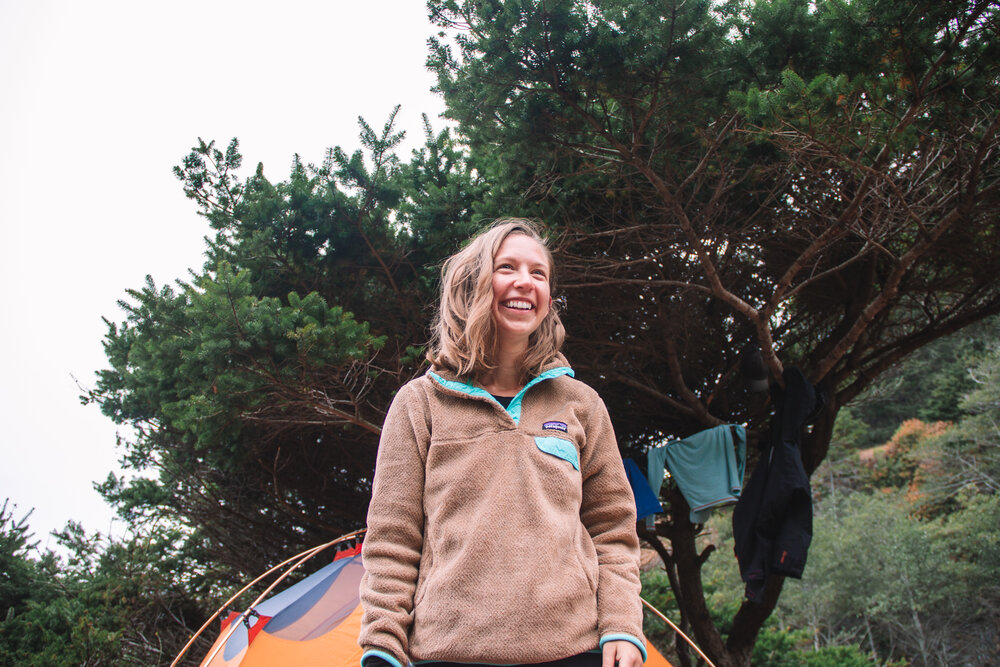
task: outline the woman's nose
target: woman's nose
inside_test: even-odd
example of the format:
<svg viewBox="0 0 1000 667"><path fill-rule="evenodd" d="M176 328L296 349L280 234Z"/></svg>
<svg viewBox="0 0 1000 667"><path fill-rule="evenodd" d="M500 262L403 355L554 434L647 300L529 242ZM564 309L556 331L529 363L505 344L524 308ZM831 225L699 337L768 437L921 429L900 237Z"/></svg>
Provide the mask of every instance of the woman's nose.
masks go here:
<svg viewBox="0 0 1000 667"><path fill-rule="evenodd" d="M515 278L514 283L515 287L527 287L530 283L530 273L526 270L520 270L515 273Z"/></svg>

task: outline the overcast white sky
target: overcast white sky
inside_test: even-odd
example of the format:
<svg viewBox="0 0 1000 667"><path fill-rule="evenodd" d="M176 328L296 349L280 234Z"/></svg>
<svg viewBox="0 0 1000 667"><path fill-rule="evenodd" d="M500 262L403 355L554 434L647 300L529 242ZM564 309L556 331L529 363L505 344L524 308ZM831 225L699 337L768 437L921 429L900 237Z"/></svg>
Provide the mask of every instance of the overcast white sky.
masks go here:
<svg viewBox="0 0 1000 667"><path fill-rule="evenodd" d="M160 284L187 277L188 268L200 268L207 227L171 172L200 136L224 145L234 136L240 139L246 173L262 161L271 181L286 179L293 154L317 164L328 146L357 149L357 115L379 129L395 104L403 104L396 125L408 133L401 159L422 143L422 112L439 128L443 102L429 91L434 78L424 67L427 37L433 34L422 0L287 0L281 3L246 0L176 0L167 4L121 0L0 0L0 282L4 294L0 311L0 496L17 504L16 517L34 507L30 523L42 546L55 544L47 534L72 519L105 534L112 526L112 513L91 486L117 467L116 427L93 406L82 406L74 376L85 388L93 385L95 371L106 366L101 343L106 328L100 318L123 319L115 303L149 274Z"/></svg>

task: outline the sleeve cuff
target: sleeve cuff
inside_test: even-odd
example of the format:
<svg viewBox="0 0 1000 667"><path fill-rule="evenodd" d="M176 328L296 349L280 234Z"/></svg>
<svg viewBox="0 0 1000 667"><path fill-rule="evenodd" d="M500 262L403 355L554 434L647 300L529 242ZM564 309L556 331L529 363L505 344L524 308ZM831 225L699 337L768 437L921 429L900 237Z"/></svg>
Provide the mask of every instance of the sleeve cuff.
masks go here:
<svg viewBox="0 0 1000 667"><path fill-rule="evenodd" d="M398 659L391 654L387 652L380 650L371 649L364 652L360 661L362 667L377 667L379 660L369 660L372 658L378 658L384 661L393 667L407 667L400 663Z"/></svg>
<svg viewBox="0 0 1000 667"><path fill-rule="evenodd" d="M609 634L603 636L600 640L599 646L603 649L604 645L608 642L615 641L626 641L631 643L639 649L644 663L647 658L647 650L644 642L634 636L626 634Z"/></svg>

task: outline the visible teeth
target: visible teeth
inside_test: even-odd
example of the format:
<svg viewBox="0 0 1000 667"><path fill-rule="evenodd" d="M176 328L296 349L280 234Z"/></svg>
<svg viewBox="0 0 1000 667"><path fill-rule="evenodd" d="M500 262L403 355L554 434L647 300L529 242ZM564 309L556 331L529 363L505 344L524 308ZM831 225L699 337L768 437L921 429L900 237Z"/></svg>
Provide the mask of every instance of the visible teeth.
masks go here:
<svg viewBox="0 0 1000 667"><path fill-rule="evenodd" d="M532 308L531 304L527 302L523 301L509 301L504 304L508 307L516 309L529 310Z"/></svg>

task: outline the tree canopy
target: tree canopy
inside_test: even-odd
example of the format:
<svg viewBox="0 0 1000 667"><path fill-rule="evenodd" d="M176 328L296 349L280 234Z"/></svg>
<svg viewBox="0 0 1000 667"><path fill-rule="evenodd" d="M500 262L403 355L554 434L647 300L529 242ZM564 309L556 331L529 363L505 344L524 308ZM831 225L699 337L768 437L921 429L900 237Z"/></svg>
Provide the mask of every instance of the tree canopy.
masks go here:
<svg viewBox="0 0 1000 667"><path fill-rule="evenodd" d="M271 184L260 169L244 178L238 144L200 141L174 171L213 229L203 271L187 282L129 290L123 322L109 322L105 345L109 363L87 398L134 434L123 441L123 459L142 476L108 479L101 491L129 519L177 521L204 560L225 563L233 580L258 572L288 553L363 525L380 424L396 387L421 371L438 263L490 217L525 215L543 219L552 233L570 362L605 397L624 453L642 453L649 444L725 422L745 422L759 439L771 406L748 392L738 370L744 349L759 349L775 382L784 364L799 366L832 397L803 446L810 473L826 458L838 411L888 369L927 344L1000 311L1000 239L997 234L1000 41L996 3L868 0L682 2L430 0L428 10L441 32L431 40L429 61L456 127L436 134L428 122L425 146L401 162L392 114L379 132L360 120L363 149L351 155L333 147L321 166L294 163L289 180ZM707 607L697 535L678 491L665 492L670 510L654 531L672 542L667 561L683 621L717 665L745 665L782 589L773 579L764 605L743 604L724 637Z"/></svg>

